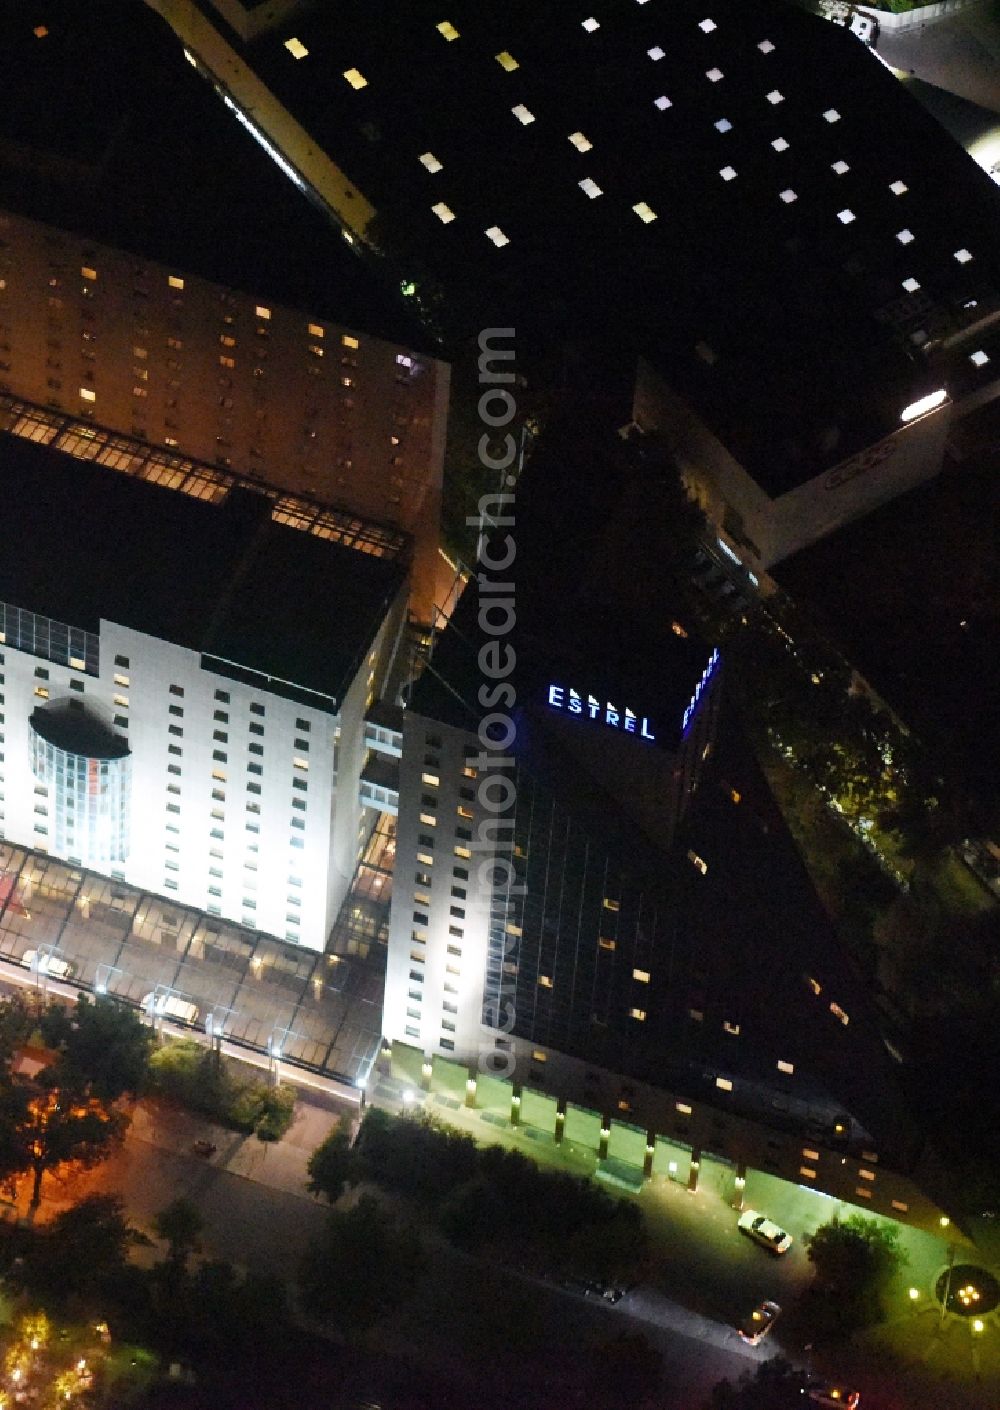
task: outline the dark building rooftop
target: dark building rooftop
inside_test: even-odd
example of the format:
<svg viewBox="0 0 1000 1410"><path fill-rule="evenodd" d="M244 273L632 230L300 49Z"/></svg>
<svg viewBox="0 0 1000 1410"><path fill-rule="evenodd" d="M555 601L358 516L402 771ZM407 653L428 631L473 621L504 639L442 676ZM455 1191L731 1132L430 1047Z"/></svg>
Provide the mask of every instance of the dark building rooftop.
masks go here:
<svg viewBox="0 0 1000 1410"><path fill-rule="evenodd" d="M103 0L97 11L69 0L28 1L0 9L0 204L35 218L201 276L429 352L429 338L385 284L347 249L338 229L296 189L188 63L170 30L152 10L132 0Z"/></svg>
<svg viewBox="0 0 1000 1410"><path fill-rule="evenodd" d="M268 679L276 693L295 687L339 703L406 575L404 559L379 557L274 521L275 500L247 488L233 487L215 504L110 470L13 435L0 437L0 514L11 531L0 556L0 601L96 633L102 618L205 654Z"/></svg>
<svg viewBox="0 0 1000 1410"><path fill-rule="evenodd" d="M516 324L520 335L622 336L663 371L770 495L778 495L899 427L902 408L941 383L921 349L996 308L1000 273L1000 200L990 180L855 37L776 0L636 0L577 12L531 0L455 0L443 22L441 7L419 0L404 7L345 0L335 8L316 6L245 47L246 60L378 209L372 237L446 289L452 309L463 301L470 331L491 323Z"/></svg>

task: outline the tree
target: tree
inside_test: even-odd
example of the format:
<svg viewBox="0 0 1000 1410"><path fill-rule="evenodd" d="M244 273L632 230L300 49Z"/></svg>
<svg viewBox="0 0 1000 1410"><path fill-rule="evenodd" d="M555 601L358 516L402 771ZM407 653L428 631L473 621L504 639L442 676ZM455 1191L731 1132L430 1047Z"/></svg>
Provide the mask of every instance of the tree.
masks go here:
<svg viewBox="0 0 1000 1410"><path fill-rule="evenodd" d="M305 1309L314 1316L333 1317L346 1332L361 1332L410 1298L422 1274L425 1263L421 1241L413 1229L395 1226L384 1214L374 1196L363 1196L350 1211L331 1211L324 1235L309 1247L299 1270L299 1285Z"/></svg>
<svg viewBox="0 0 1000 1410"><path fill-rule="evenodd" d="M0 1088L0 1176L30 1173L33 1179L30 1209L33 1214L40 1204L43 1178L48 1171L70 1163L89 1169L107 1158L121 1142L129 1123L127 1116L111 1108L95 1097L55 1085L57 1072L55 1067L43 1070L33 1083L15 1082Z"/></svg>
<svg viewBox="0 0 1000 1410"><path fill-rule="evenodd" d="M775 1357L760 1364L755 1374L743 1376L737 1385L727 1379L717 1383L713 1389L707 1410L802 1410L804 1374L780 1357Z"/></svg>
<svg viewBox="0 0 1000 1410"><path fill-rule="evenodd" d="M199 1249L204 1220L196 1205L185 1197L178 1197L158 1213L154 1220L154 1228L158 1237L168 1244L166 1263L169 1269L178 1274L185 1272L188 1257Z"/></svg>
<svg viewBox="0 0 1000 1410"><path fill-rule="evenodd" d="M49 1299L81 1298L102 1308L106 1293L112 1292L126 1266L130 1249L145 1238L128 1223L120 1197L109 1195L91 1195L61 1213L41 1231L29 1247L28 1255L21 1269L20 1282L33 1293Z"/></svg>
<svg viewBox="0 0 1000 1410"><path fill-rule="evenodd" d="M105 1102L114 1102L126 1093L134 1095L140 1090L145 1077L154 1036L134 1011L106 995L93 999L81 994L73 1010L53 1003L43 1013L39 1024L45 1044L55 1052L60 1085L87 1092Z"/></svg>
<svg viewBox="0 0 1000 1410"><path fill-rule="evenodd" d="M0 1001L0 1069L9 1073L10 1068L16 1049L27 1043L37 1022L36 1008L19 992Z"/></svg>
<svg viewBox="0 0 1000 1410"><path fill-rule="evenodd" d="M855 1213L845 1218L835 1218L805 1238L807 1255L814 1268L814 1287L806 1308L817 1330L833 1336L845 1336L861 1327L874 1324L882 1319L882 1294L892 1275L906 1262L906 1255L900 1247L898 1229Z"/></svg>
<svg viewBox="0 0 1000 1410"><path fill-rule="evenodd" d="M307 1164L308 1178L306 1188L313 1195L325 1197L330 1204L336 1203L347 1186L357 1181L356 1162L352 1148L350 1129L341 1118L326 1138L313 1152Z"/></svg>

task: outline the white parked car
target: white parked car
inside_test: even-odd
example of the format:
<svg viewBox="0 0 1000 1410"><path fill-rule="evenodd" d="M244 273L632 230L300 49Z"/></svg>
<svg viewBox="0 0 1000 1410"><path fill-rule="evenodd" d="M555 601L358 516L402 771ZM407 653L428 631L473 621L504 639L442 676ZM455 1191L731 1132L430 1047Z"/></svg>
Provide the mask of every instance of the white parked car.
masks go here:
<svg viewBox="0 0 1000 1410"><path fill-rule="evenodd" d="M864 12L855 10L851 14L848 29L868 46L874 46L879 32L877 19L873 16Z"/></svg>
<svg viewBox="0 0 1000 1410"><path fill-rule="evenodd" d="M793 1244L793 1237L757 1211L749 1208L741 1214L738 1221L738 1229L759 1244L775 1254L784 1254Z"/></svg>
<svg viewBox="0 0 1000 1410"><path fill-rule="evenodd" d="M68 979L73 974L73 967L71 963L57 956L47 952L40 955L36 950L32 949L24 952L21 962L30 969L39 974L46 974L57 979Z"/></svg>
<svg viewBox="0 0 1000 1410"><path fill-rule="evenodd" d="M197 1006L173 995L161 994L158 998L153 991L144 996L141 1002L142 1009L149 1015L163 1016L176 1019L191 1025L197 1022L199 1014Z"/></svg>

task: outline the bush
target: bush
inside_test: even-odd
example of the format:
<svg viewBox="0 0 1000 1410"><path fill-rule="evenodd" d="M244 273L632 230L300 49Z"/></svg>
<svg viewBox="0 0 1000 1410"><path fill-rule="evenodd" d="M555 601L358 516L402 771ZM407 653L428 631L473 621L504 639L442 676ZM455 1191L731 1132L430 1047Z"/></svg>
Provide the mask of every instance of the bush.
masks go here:
<svg viewBox="0 0 1000 1410"><path fill-rule="evenodd" d="M183 1038L165 1043L150 1058L146 1091L210 1117L222 1125L246 1134L255 1133L262 1141L277 1141L288 1130L292 1122L296 1097L294 1088L287 1086L274 1087L264 1080L244 1075L246 1068L229 1060L222 1062L195 1039Z"/></svg>

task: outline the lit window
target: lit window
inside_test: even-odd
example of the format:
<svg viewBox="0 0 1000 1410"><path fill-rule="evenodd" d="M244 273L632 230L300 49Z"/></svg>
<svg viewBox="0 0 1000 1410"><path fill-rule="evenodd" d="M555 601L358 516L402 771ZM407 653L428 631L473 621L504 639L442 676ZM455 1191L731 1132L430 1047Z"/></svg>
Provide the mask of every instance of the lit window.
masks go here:
<svg viewBox="0 0 1000 1410"><path fill-rule="evenodd" d="M592 148L592 143L586 138L582 132L577 131L570 135L568 140L573 144L576 149L582 153L589 152Z"/></svg>
<svg viewBox="0 0 1000 1410"><path fill-rule="evenodd" d="M977 350L970 355L970 361L975 365L979 367L986 365L990 360L989 356L982 350Z"/></svg>
<svg viewBox="0 0 1000 1410"><path fill-rule="evenodd" d="M85 401L92 403L96 401L96 394L94 390L86 387L80 387L79 392L80 398Z"/></svg>
<svg viewBox="0 0 1000 1410"><path fill-rule="evenodd" d="M719 174L725 181L729 182L736 178L737 174L736 170L732 166L728 165L721 169Z"/></svg>
<svg viewBox="0 0 1000 1410"><path fill-rule="evenodd" d="M629 1011L629 1016L638 1021L645 1021L646 1017L646 1011L638 1008L631 1008Z"/></svg>
<svg viewBox="0 0 1000 1410"><path fill-rule="evenodd" d="M471 859L471 850L463 846L455 846L453 850L455 856L463 860L467 860Z"/></svg>
<svg viewBox="0 0 1000 1410"><path fill-rule="evenodd" d="M824 111L823 116L828 123L834 123L840 120L840 114L836 109L831 108Z"/></svg>
<svg viewBox="0 0 1000 1410"><path fill-rule="evenodd" d="M908 188L904 182L900 180L894 180L889 187L890 191L895 195L899 196L907 192Z"/></svg>
<svg viewBox="0 0 1000 1410"><path fill-rule="evenodd" d="M649 224L657 218L656 214L648 204L644 201L636 204L632 207L633 212L638 215L643 222Z"/></svg>
<svg viewBox="0 0 1000 1410"><path fill-rule="evenodd" d="M971 253L964 247L953 253L953 257L958 262L963 264L971 261L973 257Z"/></svg>
<svg viewBox="0 0 1000 1410"><path fill-rule="evenodd" d="M442 163L430 152L426 152L419 157L420 162L428 172L435 174L443 169Z"/></svg>
<svg viewBox="0 0 1000 1410"><path fill-rule="evenodd" d="M806 982L814 994L818 996L822 991L822 986L814 977L806 975Z"/></svg>
<svg viewBox="0 0 1000 1410"><path fill-rule="evenodd" d="M322 326L310 322L307 326L308 335L320 339L324 338L324 330Z"/></svg>
<svg viewBox="0 0 1000 1410"><path fill-rule="evenodd" d="M95 281L97 278L97 271L90 267L84 265L81 269L81 274L84 279L91 281Z"/></svg>
<svg viewBox="0 0 1000 1410"><path fill-rule="evenodd" d="M426 785L435 787L439 786L440 780L439 776L435 774L424 772L421 776L422 782Z"/></svg>
<svg viewBox="0 0 1000 1410"><path fill-rule="evenodd" d="M551 977L547 975L540 975L538 981L539 986L550 989L553 987L553 982Z"/></svg>
<svg viewBox="0 0 1000 1410"><path fill-rule="evenodd" d="M861 1198L868 1199L872 1199L872 1192L870 1189L863 1187L856 1187L855 1191L855 1195Z"/></svg>
<svg viewBox="0 0 1000 1410"><path fill-rule="evenodd" d="M170 275L168 278L168 286L173 289L182 290L184 289L184 279L178 276Z"/></svg>
<svg viewBox="0 0 1000 1410"><path fill-rule="evenodd" d="M640 969L633 969L632 976L635 981L643 983L650 983L650 972Z"/></svg>
<svg viewBox="0 0 1000 1410"><path fill-rule="evenodd" d="M535 121L534 115L522 104L518 104L511 109L513 115L524 125L529 125Z"/></svg>
<svg viewBox="0 0 1000 1410"><path fill-rule="evenodd" d="M818 1161L820 1158L820 1153L816 1150L809 1148L803 1148L802 1152L802 1156L806 1159L813 1161Z"/></svg>
<svg viewBox="0 0 1000 1410"><path fill-rule="evenodd" d="M860 1168L858 1173L860 1178L869 1182L874 1182L876 1178L876 1173L865 1168Z"/></svg>
<svg viewBox="0 0 1000 1410"><path fill-rule="evenodd" d="M778 1060L776 1065L778 1070L788 1075L792 1075L794 1072L794 1064L784 1060Z"/></svg>
<svg viewBox="0 0 1000 1410"><path fill-rule="evenodd" d="M658 61L665 57L665 51L659 46L655 46L647 51L650 58L654 61Z"/></svg>
<svg viewBox="0 0 1000 1410"><path fill-rule="evenodd" d="M851 223L855 220L855 215L849 208L845 208L837 213L837 217L844 225Z"/></svg>
<svg viewBox="0 0 1000 1410"><path fill-rule="evenodd" d="M706 862L696 853L692 850L687 851L687 858L698 871L703 875L707 874L708 867Z"/></svg>
<svg viewBox="0 0 1000 1410"><path fill-rule="evenodd" d="M580 187L591 200L603 194L602 189L589 177L578 183Z"/></svg>
<svg viewBox="0 0 1000 1410"><path fill-rule="evenodd" d="M850 169L850 168L847 162L842 160L838 160L832 164L831 167L835 174L840 175L846 174Z"/></svg>
<svg viewBox="0 0 1000 1410"><path fill-rule="evenodd" d="M432 814L423 811L420 815L420 822L427 826L436 827L436 817Z"/></svg>
<svg viewBox="0 0 1000 1410"><path fill-rule="evenodd" d="M732 130L732 124L727 118L721 118L714 123L714 126L718 132L723 134L731 130Z"/></svg>
<svg viewBox="0 0 1000 1410"><path fill-rule="evenodd" d="M42 699L49 699L49 689L39 686L34 689L34 695Z"/></svg>
<svg viewBox="0 0 1000 1410"><path fill-rule="evenodd" d="M816 1170L810 1167L802 1166L799 1170L799 1174L808 1179L816 1179Z"/></svg>
<svg viewBox="0 0 1000 1410"><path fill-rule="evenodd" d="M921 286L918 280L912 277L909 277L902 282L902 287L908 292L915 292L919 290Z"/></svg>
<svg viewBox="0 0 1000 1410"><path fill-rule="evenodd" d="M293 757L293 767L300 770L309 770L309 762L305 758L297 757Z"/></svg>
<svg viewBox="0 0 1000 1410"><path fill-rule="evenodd" d="M116 707L127 708L129 703L128 695L116 694L113 697L113 702Z"/></svg>
<svg viewBox="0 0 1000 1410"><path fill-rule="evenodd" d="M263 320L270 320L271 316L271 309L265 306L257 305L255 308L255 312L257 317Z"/></svg>
<svg viewBox="0 0 1000 1410"><path fill-rule="evenodd" d="M422 865L429 866L433 865L434 859L433 855L424 851L418 851L416 854L416 858Z"/></svg>
<svg viewBox="0 0 1000 1410"><path fill-rule="evenodd" d="M539 1063L545 1063L547 1060L547 1055L539 1050L533 1050L532 1055L532 1060Z"/></svg>
<svg viewBox="0 0 1000 1410"><path fill-rule="evenodd" d="M693 1021L700 1022L704 1021L704 1013L702 1010L691 1008L689 1011L689 1016Z"/></svg>
<svg viewBox="0 0 1000 1410"><path fill-rule="evenodd" d="M359 90L367 86L367 81L357 68L351 68L344 72L343 76L353 89Z"/></svg>
<svg viewBox="0 0 1000 1410"><path fill-rule="evenodd" d="M908 228L905 228L896 233L896 238L900 243L905 245L911 243L915 238L913 234Z"/></svg>
<svg viewBox="0 0 1000 1410"><path fill-rule="evenodd" d="M438 202L431 208L433 213L445 224L449 223L455 219L454 212L443 202Z"/></svg>
<svg viewBox="0 0 1000 1410"><path fill-rule="evenodd" d="M780 104L784 100L784 96L780 91L775 89L767 93L766 97L768 102L774 105Z"/></svg>
<svg viewBox="0 0 1000 1410"><path fill-rule="evenodd" d="M699 28L706 34L713 32L717 27L714 21L710 18L706 18L699 23Z"/></svg>
<svg viewBox="0 0 1000 1410"><path fill-rule="evenodd" d="M509 243L509 239L503 231L497 226L493 226L486 229L485 233L490 240L498 247L504 247Z"/></svg>
<svg viewBox="0 0 1000 1410"><path fill-rule="evenodd" d="M359 348L359 340L352 336L344 334L341 339L342 345L346 348L355 350Z"/></svg>
<svg viewBox="0 0 1000 1410"><path fill-rule="evenodd" d="M758 43L758 48L763 54L768 54L774 51L775 46L770 40L766 39Z"/></svg>
<svg viewBox="0 0 1000 1410"><path fill-rule="evenodd" d="M714 67L706 72L706 77L713 83L720 81L724 76L723 72L716 67Z"/></svg>
<svg viewBox="0 0 1000 1410"><path fill-rule="evenodd" d="M662 95L654 100L654 105L662 111L666 110L672 106L671 100L664 95Z"/></svg>
<svg viewBox="0 0 1000 1410"><path fill-rule="evenodd" d="M689 1115L692 1113L692 1107L688 1104L682 1101L675 1101L675 1108L680 1114Z"/></svg>
<svg viewBox="0 0 1000 1410"><path fill-rule="evenodd" d="M732 1091L733 1085L732 1081L729 1079L721 1076L716 1078L715 1084L718 1089L725 1091Z"/></svg>
<svg viewBox="0 0 1000 1410"><path fill-rule="evenodd" d="M295 59L299 60L307 56L309 52L307 48L298 38L292 37L285 41L284 46Z"/></svg>
<svg viewBox="0 0 1000 1410"><path fill-rule="evenodd" d="M496 60L506 72L513 72L519 67L518 63L508 51L502 51L495 56Z"/></svg>
<svg viewBox="0 0 1000 1410"><path fill-rule="evenodd" d="M86 669L86 664L84 660L78 657L70 656L69 659L69 664L71 668L82 671ZM128 682L127 677L124 682L127 686Z"/></svg>
<svg viewBox="0 0 1000 1410"><path fill-rule="evenodd" d="M784 190L780 194L780 198L784 203L789 204L795 202L797 199L797 194L789 188Z"/></svg>
<svg viewBox="0 0 1000 1410"><path fill-rule="evenodd" d="M582 27L589 33L596 31L600 26L596 18L590 17L582 22Z"/></svg>
<svg viewBox="0 0 1000 1410"><path fill-rule="evenodd" d="M904 1213L908 1212L909 1207L907 1203L897 1200L891 1200L891 1207L896 1210Z"/></svg>
<svg viewBox="0 0 1000 1410"><path fill-rule="evenodd" d="M438 24L436 27L439 33L449 42L453 41L459 37L459 32L453 24L447 20Z"/></svg>
<svg viewBox="0 0 1000 1410"><path fill-rule="evenodd" d="M830 1007L830 1012L846 1027L849 1023L849 1015L835 1002L831 1002Z"/></svg>
<svg viewBox="0 0 1000 1410"><path fill-rule="evenodd" d="M783 152L787 150L789 146L787 140L782 137L778 137L771 142L772 148L777 152Z"/></svg>
<svg viewBox="0 0 1000 1410"><path fill-rule="evenodd" d="M739 1036L740 1032L740 1024L725 1020L723 1023L723 1028L726 1033L735 1036Z"/></svg>
<svg viewBox="0 0 1000 1410"><path fill-rule="evenodd" d="M600 948L607 951L614 951L616 948L616 940L601 936L598 940L599 949Z"/></svg>

